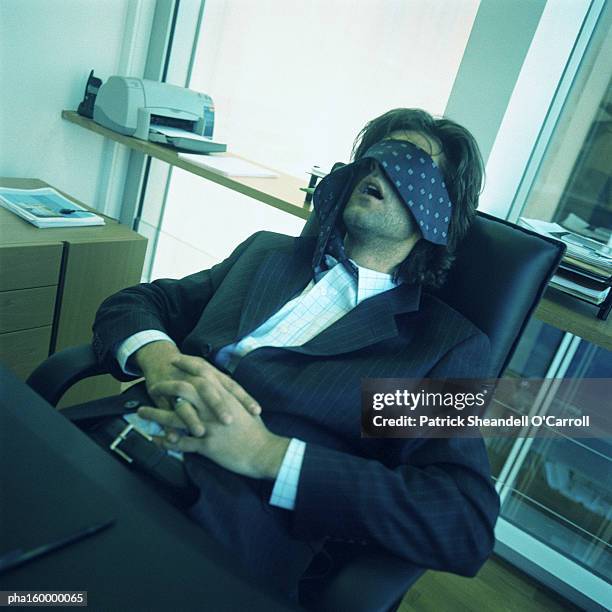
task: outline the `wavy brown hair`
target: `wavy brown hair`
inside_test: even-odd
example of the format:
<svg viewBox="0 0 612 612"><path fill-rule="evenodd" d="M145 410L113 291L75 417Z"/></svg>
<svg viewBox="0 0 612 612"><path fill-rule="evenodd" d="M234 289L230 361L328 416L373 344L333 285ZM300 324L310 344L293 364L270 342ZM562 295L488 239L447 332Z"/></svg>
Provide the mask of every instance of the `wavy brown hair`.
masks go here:
<svg viewBox="0 0 612 612"><path fill-rule="evenodd" d="M418 241L396 272L396 280L414 284L420 284L434 289L442 286L454 261L456 248L466 234L474 218L484 179L484 166L481 154L475 139L466 128L447 118L436 118L421 109L398 108L387 112L367 123L355 139L352 152L352 160L359 160L370 147L397 131L414 131L426 136L441 148L433 154L441 153L440 166L453 207L449 227L447 245L436 245L423 239Z"/></svg>

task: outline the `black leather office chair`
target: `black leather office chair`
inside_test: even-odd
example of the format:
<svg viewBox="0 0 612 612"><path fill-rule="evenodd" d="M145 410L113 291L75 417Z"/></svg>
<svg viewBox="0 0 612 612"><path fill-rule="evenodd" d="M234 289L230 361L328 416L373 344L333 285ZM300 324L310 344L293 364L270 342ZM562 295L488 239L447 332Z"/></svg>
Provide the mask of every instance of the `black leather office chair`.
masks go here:
<svg viewBox="0 0 612 612"><path fill-rule="evenodd" d="M560 242L542 237L530 231L483 213L478 213L475 221L457 253L457 259L446 284L436 295L460 312L487 334L491 341L492 355L489 377L499 378L509 361L522 334L564 252L564 245ZM407 590L425 570L384 552L364 550L352 551L344 546L330 544L324 551L332 557L341 560L335 571L317 580L313 578L303 581L305 588L305 604L312 609L330 611L374 612L394 610ZM27 381L30 386L51 403L55 405L67 389L82 378L103 373L97 364L90 345L65 350L52 356L34 371ZM303 230L305 234L317 233L316 221L312 217ZM70 408L64 413L71 418L77 409Z"/></svg>

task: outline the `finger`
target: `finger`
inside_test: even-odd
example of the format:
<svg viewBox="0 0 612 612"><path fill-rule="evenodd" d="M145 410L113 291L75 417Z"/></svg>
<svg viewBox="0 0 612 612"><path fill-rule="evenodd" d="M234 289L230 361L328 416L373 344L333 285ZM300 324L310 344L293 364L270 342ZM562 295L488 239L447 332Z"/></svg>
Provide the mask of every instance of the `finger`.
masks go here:
<svg viewBox="0 0 612 612"><path fill-rule="evenodd" d="M205 432L205 428L200 418L193 405L184 398L179 396L180 397L175 398L174 405L174 411L186 425L189 432L193 435L197 437L203 436Z"/></svg>
<svg viewBox="0 0 612 612"><path fill-rule="evenodd" d="M237 402L233 396L220 384L218 380L206 380L202 378L195 378L192 383L197 393L201 403L206 409L208 413L221 423L228 425L232 423L234 419L234 413L244 409Z"/></svg>
<svg viewBox="0 0 612 612"><path fill-rule="evenodd" d="M164 410L172 410L172 404L170 399L158 394L154 393L151 388L149 391L149 395L152 400L157 407Z"/></svg>
<svg viewBox="0 0 612 612"><path fill-rule="evenodd" d="M173 443L166 439L163 440L163 446L168 450L180 452L198 452L202 453L206 442L206 438L196 438L187 436L183 436Z"/></svg>
<svg viewBox="0 0 612 612"><path fill-rule="evenodd" d="M173 408L179 413L181 417L185 414L189 420L194 412L202 425L206 419L210 419L211 415L206 402L206 398L201 396L195 383L202 379L193 379L193 382L169 380L156 383L152 388L157 393L166 397L171 397L174 403L175 397L180 397L188 402L191 407L196 410L192 413L189 408L178 409L178 405Z"/></svg>
<svg viewBox="0 0 612 612"><path fill-rule="evenodd" d="M203 420L207 418L206 406L202 404L201 400L195 387L191 382L178 380L166 380L153 385L152 390L157 394L167 398L171 398L171 409L179 413L180 417L185 419L186 424L193 432L192 428L197 426L198 421L202 424ZM179 405L174 402L178 396L187 401L188 405L181 405L179 410Z"/></svg>
<svg viewBox="0 0 612 612"><path fill-rule="evenodd" d="M177 415L172 411L163 410L156 408L143 406L138 409L137 414L142 418L156 422L165 428L168 427L179 429L184 429L185 425L178 415Z"/></svg>
<svg viewBox="0 0 612 612"><path fill-rule="evenodd" d="M231 409L226 406L229 398L227 388L220 382L226 376L213 366L206 362L201 358L184 355L175 359L172 363L176 368L192 377L190 381L205 405L213 412L219 421L229 424L233 419L231 413Z"/></svg>
<svg viewBox="0 0 612 612"><path fill-rule="evenodd" d="M196 393L192 384L188 381L177 379L172 379L170 380L162 380L151 385L150 392L153 395L160 398L164 398L169 404L171 410L174 409L174 401L176 397L181 397L192 403L196 397Z"/></svg>
<svg viewBox="0 0 612 612"><path fill-rule="evenodd" d="M211 373L214 373L215 380L219 382L224 389L233 395L240 404L252 414L259 415L262 411L261 407L256 400L252 397L235 381L232 378L221 372L200 358L183 355L173 361L172 364L180 370L195 377L201 377L211 381ZM222 410L222 406L218 407Z"/></svg>
<svg viewBox="0 0 612 612"><path fill-rule="evenodd" d="M252 415L261 415L262 409L258 402L244 390L242 386L228 376L223 375L219 378L221 383Z"/></svg>
<svg viewBox="0 0 612 612"><path fill-rule="evenodd" d="M155 444L165 450L167 444L175 444L183 436L177 432L180 430L168 429L161 434L156 436L152 436L152 439Z"/></svg>
<svg viewBox="0 0 612 612"><path fill-rule="evenodd" d="M172 443L174 443L180 439L180 437L186 434L186 429L178 429L170 427L165 427L164 430L165 435L165 439Z"/></svg>

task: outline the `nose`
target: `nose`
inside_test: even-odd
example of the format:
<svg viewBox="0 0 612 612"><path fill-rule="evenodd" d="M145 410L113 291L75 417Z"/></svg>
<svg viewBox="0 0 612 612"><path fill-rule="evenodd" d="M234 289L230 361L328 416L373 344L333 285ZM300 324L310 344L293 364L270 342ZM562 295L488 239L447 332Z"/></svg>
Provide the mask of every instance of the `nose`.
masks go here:
<svg viewBox="0 0 612 612"><path fill-rule="evenodd" d="M380 168L378 163L375 159L371 158L367 158L363 161L363 165L360 174L362 178L373 176L381 176Z"/></svg>
<svg viewBox="0 0 612 612"><path fill-rule="evenodd" d="M361 160L357 177L356 176L356 181L360 181L369 178L373 178L384 179L384 174L383 176L382 170L378 162L373 158L365 158Z"/></svg>

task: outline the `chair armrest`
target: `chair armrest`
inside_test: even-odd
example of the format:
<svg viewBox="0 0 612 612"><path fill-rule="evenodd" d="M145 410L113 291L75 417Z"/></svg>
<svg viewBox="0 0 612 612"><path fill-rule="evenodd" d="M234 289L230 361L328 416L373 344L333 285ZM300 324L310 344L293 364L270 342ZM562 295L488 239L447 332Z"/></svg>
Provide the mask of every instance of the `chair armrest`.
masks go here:
<svg viewBox="0 0 612 612"><path fill-rule="evenodd" d="M82 379L106 373L105 369L100 366L96 358L91 345L87 344L68 348L53 354L35 369L25 382L48 402L53 405L57 405L63 394L73 385Z"/></svg>
<svg viewBox="0 0 612 612"><path fill-rule="evenodd" d="M346 563L318 597L312 608L318 612L336 612L340 610L349 610L353 612L389 612L396 609L407 591L426 570L413 565L387 553L369 551Z"/></svg>

